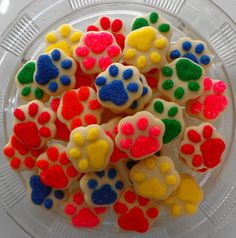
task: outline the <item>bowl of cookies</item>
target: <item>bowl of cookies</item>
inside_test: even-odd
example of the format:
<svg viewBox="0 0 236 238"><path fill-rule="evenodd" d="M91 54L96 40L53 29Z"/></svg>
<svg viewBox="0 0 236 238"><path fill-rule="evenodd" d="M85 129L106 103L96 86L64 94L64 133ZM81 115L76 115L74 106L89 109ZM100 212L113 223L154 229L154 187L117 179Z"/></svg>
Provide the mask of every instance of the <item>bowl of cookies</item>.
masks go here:
<svg viewBox="0 0 236 238"><path fill-rule="evenodd" d="M0 94L1 147L0 182L0 201L9 217L31 237L131 237L158 237L163 238L206 237L214 233L229 219L236 205L235 174L235 104L234 100L236 84L234 78L236 71L236 26L226 14L210 1L177 0L153 1L86 1L76 0L48 1L35 1L23 9L2 36L0 42Z"/></svg>

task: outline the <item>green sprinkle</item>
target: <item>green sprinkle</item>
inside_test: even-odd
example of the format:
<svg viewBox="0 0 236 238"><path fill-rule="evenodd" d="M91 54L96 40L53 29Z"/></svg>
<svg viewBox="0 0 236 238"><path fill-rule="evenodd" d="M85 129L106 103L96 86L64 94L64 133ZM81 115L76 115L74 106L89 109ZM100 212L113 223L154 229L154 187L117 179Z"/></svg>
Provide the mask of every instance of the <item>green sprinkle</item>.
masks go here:
<svg viewBox="0 0 236 238"><path fill-rule="evenodd" d="M168 90L172 88L173 86L174 85L172 80L168 79L169 80L165 80L162 85L162 88L166 90Z"/></svg>
<svg viewBox="0 0 236 238"><path fill-rule="evenodd" d="M33 81L33 77L35 70L35 62L31 61L30 61L25 64L24 65L20 70L17 75L17 80L18 80L20 84L25 84L34 82Z"/></svg>
<svg viewBox="0 0 236 238"><path fill-rule="evenodd" d="M160 151L159 151L154 154L157 156L161 156L161 155Z"/></svg>
<svg viewBox="0 0 236 238"><path fill-rule="evenodd" d="M149 25L148 21L144 18L137 18L134 22L132 26L132 31L138 29L143 28L141 27L149 26Z"/></svg>
<svg viewBox="0 0 236 238"><path fill-rule="evenodd" d="M168 116L170 117L174 117L178 112L178 108L175 106L174 106L170 108L168 112Z"/></svg>
<svg viewBox="0 0 236 238"><path fill-rule="evenodd" d="M154 24L155 23L158 21L159 16L157 12L152 12L150 15L150 22Z"/></svg>
<svg viewBox="0 0 236 238"><path fill-rule="evenodd" d="M42 98L44 94L44 93L40 88L36 88L34 91L34 95L36 99L42 99Z"/></svg>
<svg viewBox="0 0 236 238"><path fill-rule="evenodd" d="M162 120L165 125L165 132L163 138L163 143L165 144L170 142L174 139L181 133L182 127L179 121L170 119L164 119Z"/></svg>
<svg viewBox="0 0 236 238"><path fill-rule="evenodd" d="M173 69L171 67L167 66L165 66L164 68L163 66L162 73L163 75L168 77L172 76L173 72Z"/></svg>
<svg viewBox="0 0 236 238"><path fill-rule="evenodd" d="M178 87L174 92L174 94L175 98L179 100L183 97L185 92L183 88L182 87Z"/></svg>
<svg viewBox="0 0 236 238"><path fill-rule="evenodd" d="M21 95L24 96L28 96L29 95L31 91L31 87L29 86L27 86L23 88L21 92Z"/></svg>
<svg viewBox="0 0 236 238"><path fill-rule="evenodd" d="M162 102L160 101L156 101L154 104L154 108L156 112L161 113L164 111L164 106Z"/></svg>
<svg viewBox="0 0 236 238"><path fill-rule="evenodd" d="M162 23L164 24L160 24L158 28L159 31L165 33L169 31L170 29L170 25L167 23Z"/></svg>
<svg viewBox="0 0 236 238"><path fill-rule="evenodd" d="M190 91L195 91L193 92L199 91L200 87L200 85L196 82L189 82L188 85L188 87Z"/></svg>

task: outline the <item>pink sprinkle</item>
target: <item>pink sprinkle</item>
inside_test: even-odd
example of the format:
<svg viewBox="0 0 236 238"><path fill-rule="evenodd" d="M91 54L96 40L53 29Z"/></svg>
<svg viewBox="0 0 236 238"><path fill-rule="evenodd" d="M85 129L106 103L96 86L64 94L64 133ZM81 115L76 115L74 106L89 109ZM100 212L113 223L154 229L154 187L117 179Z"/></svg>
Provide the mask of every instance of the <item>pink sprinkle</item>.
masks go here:
<svg viewBox="0 0 236 238"><path fill-rule="evenodd" d="M148 119L144 117L141 118L137 121L137 125L140 130L145 130L147 127L149 123Z"/></svg>
<svg viewBox="0 0 236 238"><path fill-rule="evenodd" d="M160 127L158 126L152 126L154 127L150 128L149 132L150 136L151 136L155 137L160 135L161 131Z"/></svg>
<svg viewBox="0 0 236 238"><path fill-rule="evenodd" d="M96 62L96 59L92 57L87 57L83 60L82 64L83 62L84 67L88 70L92 69L94 66Z"/></svg>
<svg viewBox="0 0 236 238"><path fill-rule="evenodd" d="M123 123L121 127L121 131L124 135L128 136L129 135L133 135L134 131L134 126L130 123L125 123L124 124Z"/></svg>
<svg viewBox="0 0 236 238"><path fill-rule="evenodd" d="M121 48L115 45L114 46L110 46L107 51L108 55L112 58L117 56L118 55L119 55L121 50L119 49Z"/></svg>
<svg viewBox="0 0 236 238"><path fill-rule="evenodd" d="M80 57L86 57L89 53L89 49L86 47L77 47L75 53L76 51L76 55Z"/></svg>
<svg viewBox="0 0 236 238"><path fill-rule="evenodd" d="M215 83L213 88L214 92L219 93L223 93L226 89L226 84L222 81L218 81L220 82Z"/></svg>
<svg viewBox="0 0 236 238"><path fill-rule="evenodd" d="M111 64L112 64L112 62L110 58L108 57L101 57L99 60L98 64L99 66L102 70L106 70L107 67Z"/></svg>
<svg viewBox="0 0 236 238"><path fill-rule="evenodd" d="M212 84L212 79L208 77L207 77L205 78L204 79L204 91L210 90L212 88L213 82Z"/></svg>
<svg viewBox="0 0 236 238"><path fill-rule="evenodd" d="M124 139L120 141L120 146L124 149L128 149L132 146L132 142L133 143L131 138L126 138L128 139Z"/></svg>
<svg viewBox="0 0 236 238"><path fill-rule="evenodd" d="M191 105L191 113L194 114L200 113L202 109L202 103L201 103L197 101L193 101Z"/></svg>
<svg viewBox="0 0 236 238"><path fill-rule="evenodd" d="M98 27L97 27L93 25L89 25L87 28L87 31L99 31Z"/></svg>

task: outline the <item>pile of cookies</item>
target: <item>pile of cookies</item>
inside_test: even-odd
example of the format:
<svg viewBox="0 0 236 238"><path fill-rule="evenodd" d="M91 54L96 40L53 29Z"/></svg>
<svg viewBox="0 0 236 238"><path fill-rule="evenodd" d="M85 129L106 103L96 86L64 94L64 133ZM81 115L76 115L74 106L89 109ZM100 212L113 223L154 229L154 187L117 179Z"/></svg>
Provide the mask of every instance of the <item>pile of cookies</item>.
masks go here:
<svg viewBox="0 0 236 238"><path fill-rule="evenodd" d="M207 73L214 59L204 42L184 37L174 43L170 43L173 28L157 11L135 18L132 23L130 32L126 32L125 23L120 19L114 19L104 16L99 18L93 25L88 25L86 33L64 24L57 29L48 33L45 38L45 51L36 59L26 62L19 70L16 76L16 83L20 98L29 102L14 109L13 133L3 151L8 160L11 168L17 172L31 171L27 189L31 202L48 210L55 210L61 205L65 214L75 227L93 228L101 225L109 209L113 210L117 217L117 227L127 231L146 232L158 218L163 206L174 217L196 214L203 197L203 192L196 180L189 172L204 173L220 165L226 146L221 136L210 123L218 118L227 107L226 84L221 80L208 77ZM171 158L166 151L166 146L174 150L178 149L179 153L178 158ZM187 168L188 173L181 173L177 165ZM189 117L198 119L198 123L191 125Z"/></svg>

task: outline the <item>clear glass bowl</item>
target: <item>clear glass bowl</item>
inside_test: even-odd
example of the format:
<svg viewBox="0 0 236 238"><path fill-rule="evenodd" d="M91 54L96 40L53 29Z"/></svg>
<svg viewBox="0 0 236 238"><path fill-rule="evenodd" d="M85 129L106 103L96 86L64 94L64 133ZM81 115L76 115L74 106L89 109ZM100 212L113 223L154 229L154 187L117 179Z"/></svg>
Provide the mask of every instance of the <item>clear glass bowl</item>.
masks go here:
<svg viewBox="0 0 236 238"><path fill-rule="evenodd" d="M61 238L114 237L156 237L160 238L187 237L205 237L211 235L228 220L236 205L236 175L235 170L236 164L235 117L235 96L236 82L235 78L236 72L236 25L226 14L209 0L147 0L125 1L83 0L38 0L29 5L20 12L15 20L7 29L0 41L0 148L1 152L0 169L0 201L9 217L31 237ZM62 23L68 23L84 31L87 25L95 21L99 16L106 15L124 19L128 27L133 17L154 10L158 10L174 25L174 33L172 38L174 42L179 36L188 36L205 40L213 52L215 62L212 69L209 73L210 76L224 80L228 86L229 107L220 119L214 124L225 139L227 144L227 150L221 167L203 176L195 175L205 192L205 197L197 215L192 217L184 217L176 219L170 218L163 210L159 220L149 232L141 235L132 233L118 232L112 212L108 215L103 225L95 230L74 229L65 218L60 208L56 213L47 213L32 205L26 194L25 183L26 173L19 176L10 169L7 162L3 157L2 150L8 140L12 130L12 112L15 107L20 104L14 82L15 72L28 60L37 57L44 49L43 39L46 32L56 28Z"/></svg>

